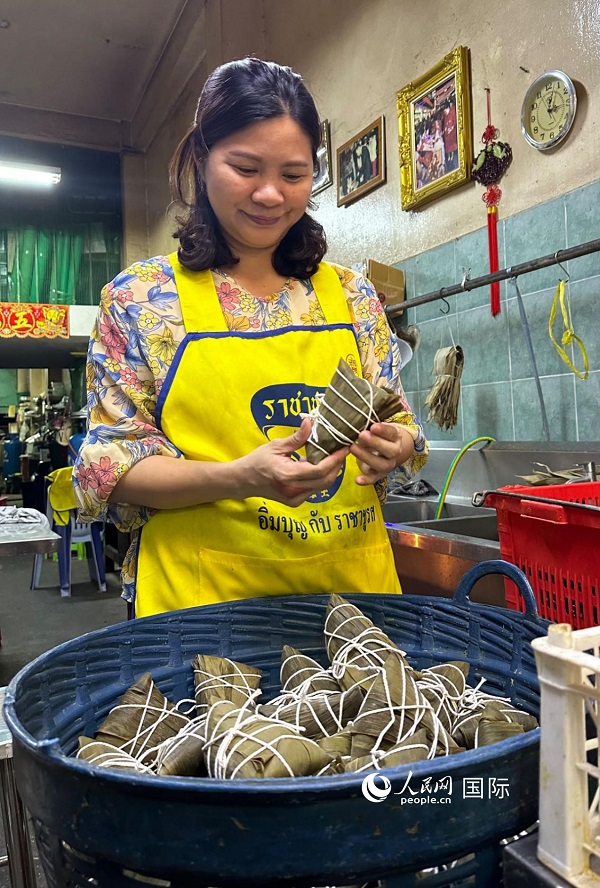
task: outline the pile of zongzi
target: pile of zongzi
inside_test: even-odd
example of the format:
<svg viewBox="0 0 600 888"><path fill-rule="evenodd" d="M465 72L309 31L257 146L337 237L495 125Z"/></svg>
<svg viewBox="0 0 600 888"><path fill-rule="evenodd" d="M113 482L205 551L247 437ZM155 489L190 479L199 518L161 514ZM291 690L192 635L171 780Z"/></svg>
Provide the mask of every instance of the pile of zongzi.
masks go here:
<svg viewBox="0 0 600 888"><path fill-rule="evenodd" d="M221 778L288 777L362 771L405 764L488 745L538 727L534 717L513 707L509 701L482 691L483 678L475 688L468 684L469 664L458 660L419 670L413 669L400 649L355 606L332 594L324 623L326 648L330 666L326 667L291 647L284 645L280 672L281 693L269 702L259 703L261 670L221 657L200 654L193 660L194 698L173 705L159 691L148 672L140 678L106 716L94 738L80 737L78 756L98 766L118 768L162 775L205 776Z"/></svg>

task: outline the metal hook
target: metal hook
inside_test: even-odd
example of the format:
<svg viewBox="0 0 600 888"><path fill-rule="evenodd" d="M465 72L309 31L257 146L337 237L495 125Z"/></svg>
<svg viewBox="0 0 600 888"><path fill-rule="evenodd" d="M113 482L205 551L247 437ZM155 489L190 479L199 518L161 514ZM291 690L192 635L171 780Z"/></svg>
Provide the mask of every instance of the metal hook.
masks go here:
<svg viewBox="0 0 600 888"><path fill-rule="evenodd" d="M444 311L440 306L440 312L445 315L448 315L450 311L450 306L446 297L441 297L443 302L446 306L446 311Z"/></svg>
<svg viewBox="0 0 600 888"><path fill-rule="evenodd" d="M554 255L555 260L557 264L562 271L565 276L565 282L569 282L570 276L568 272L557 258L560 251L556 251Z"/></svg>

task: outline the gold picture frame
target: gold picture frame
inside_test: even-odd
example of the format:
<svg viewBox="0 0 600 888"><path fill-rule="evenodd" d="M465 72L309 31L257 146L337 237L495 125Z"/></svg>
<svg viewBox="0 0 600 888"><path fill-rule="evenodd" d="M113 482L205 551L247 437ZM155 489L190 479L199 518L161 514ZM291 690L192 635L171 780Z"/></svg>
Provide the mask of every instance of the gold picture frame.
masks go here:
<svg viewBox="0 0 600 888"><path fill-rule="evenodd" d="M344 206L360 198L382 184L386 182L385 137L384 117L380 116L336 150L337 188L337 206Z"/></svg>
<svg viewBox="0 0 600 888"><path fill-rule="evenodd" d="M314 175L312 192L312 196L318 194L333 184L332 173L332 165L330 141L330 122L326 119L321 122L321 142L317 152L317 160L318 168Z"/></svg>
<svg viewBox="0 0 600 888"><path fill-rule="evenodd" d="M470 180L473 155L471 97L468 47L459 46L447 55L434 67L421 77L409 83L397 93L401 200L402 210L411 210L444 194Z"/></svg>

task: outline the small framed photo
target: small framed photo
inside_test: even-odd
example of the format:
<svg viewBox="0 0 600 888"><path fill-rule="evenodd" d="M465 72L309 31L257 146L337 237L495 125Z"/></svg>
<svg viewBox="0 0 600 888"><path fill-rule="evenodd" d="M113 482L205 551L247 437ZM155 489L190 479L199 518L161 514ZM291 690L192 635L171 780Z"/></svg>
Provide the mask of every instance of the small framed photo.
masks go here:
<svg viewBox="0 0 600 888"><path fill-rule="evenodd" d="M472 140L472 123L468 48L459 46L421 77L411 82L397 93L399 136L401 203L403 210L410 210L438 197L470 180L473 157Z"/></svg>
<svg viewBox="0 0 600 888"><path fill-rule="evenodd" d="M330 125L328 120L323 120L321 123L322 139L317 154L318 169L314 177L312 192L313 196L321 192L333 184L332 173L332 165L330 141Z"/></svg>
<svg viewBox="0 0 600 888"><path fill-rule="evenodd" d="M386 181L385 143L384 117L381 116L367 126L351 139L337 149L337 205L342 206L357 200Z"/></svg>

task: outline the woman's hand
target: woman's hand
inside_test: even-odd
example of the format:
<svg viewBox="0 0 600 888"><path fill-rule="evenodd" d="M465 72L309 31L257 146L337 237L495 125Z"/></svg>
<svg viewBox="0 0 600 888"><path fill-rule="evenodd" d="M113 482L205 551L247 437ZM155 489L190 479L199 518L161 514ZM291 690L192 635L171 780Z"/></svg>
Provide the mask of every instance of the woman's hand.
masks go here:
<svg viewBox="0 0 600 888"><path fill-rule="evenodd" d="M393 423L374 423L368 431L361 432L357 441L349 450L356 458L360 469L363 474L356 478L356 483L363 486L373 484L384 478L392 471L407 460L414 451L414 442L411 435L400 425Z"/></svg>
<svg viewBox="0 0 600 888"><path fill-rule="evenodd" d="M259 447L249 454L236 461L236 471L243 470L243 497L263 497L294 507L301 505L313 494L331 487L335 480L349 451L347 447L341 449L324 459L317 465L312 465L304 459L291 459L292 454L306 444L311 432L310 420L304 419L300 428L287 438L276 439Z"/></svg>

